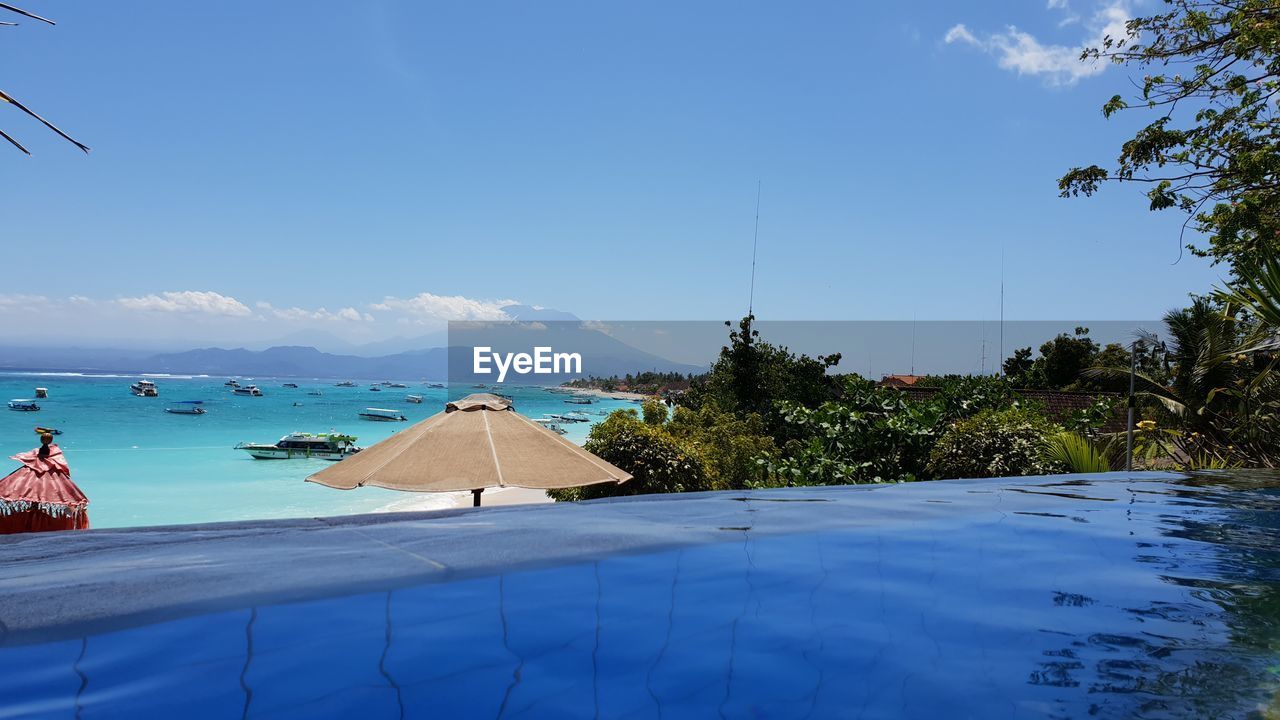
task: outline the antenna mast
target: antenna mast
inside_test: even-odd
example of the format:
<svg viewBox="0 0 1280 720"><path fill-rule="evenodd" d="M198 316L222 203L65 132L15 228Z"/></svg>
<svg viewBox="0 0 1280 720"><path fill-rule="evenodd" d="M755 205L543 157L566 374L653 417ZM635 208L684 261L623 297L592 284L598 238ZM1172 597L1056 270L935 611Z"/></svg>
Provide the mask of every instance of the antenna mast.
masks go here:
<svg viewBox="0 0 1280 720"><path fill-rule="evenodd" d="M1004 247L1002 242L1001 249L1000 298L999 321L999 354L998 361L1001 363L998 370L997 375L1001 375L1003 372L1004 350L1003 352L1004 334L1004 310L1005 276Z"/></svg>
<svg viewBox="0 0 1280 720"><path fill-rule="evenodd" d="M756 266L756 259L758 244L758 234L759 214L761 194L761 181L758 179L757 196L757 200L753 238L753 246L750 287L748 316L753 316L754 282Z"/></svg>

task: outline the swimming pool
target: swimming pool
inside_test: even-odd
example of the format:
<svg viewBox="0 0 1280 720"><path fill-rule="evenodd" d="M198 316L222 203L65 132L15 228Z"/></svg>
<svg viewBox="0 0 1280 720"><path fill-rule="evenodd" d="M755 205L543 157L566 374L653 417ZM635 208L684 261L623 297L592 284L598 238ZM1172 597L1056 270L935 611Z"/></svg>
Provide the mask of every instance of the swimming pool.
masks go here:
<svg viewBox="0 0 1280 720"><path fill-rule="evenodd" d="M15 617L0 653L0 717L370 718L491 717L782 718L1241 717L1280 710L1280 554L1280 476L1263 472L1189 476L1147 474L948 481L899 486L722 493L516 510L464 512L360 528L360 533L437 558L445 573L361 581L360 586L310 599L227 595L211 607L116 621L99 616L62 626L14 605L35 601L3 591L22 587L33 566L0 565L0 620ZM105 536L138 559L138 583L199 582L199 569L169 575L128 532ZM569 546L559 559L538 562L501 543L507 530L518 538L524 530ZM648 541L614 544L607 536L614 523L622 537L643 523ZM69 606L83 601L85 590L60 566ZM470 544L460 562L443 538Z"/></svg>

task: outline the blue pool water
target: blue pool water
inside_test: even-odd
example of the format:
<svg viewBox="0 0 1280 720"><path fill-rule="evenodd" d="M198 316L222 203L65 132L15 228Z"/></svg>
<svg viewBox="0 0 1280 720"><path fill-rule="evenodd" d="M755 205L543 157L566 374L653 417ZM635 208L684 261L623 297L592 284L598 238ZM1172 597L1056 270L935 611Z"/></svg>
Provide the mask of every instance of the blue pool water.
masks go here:
<svg viewBox="0 0 1280 720"><path fill-rule="evenodd" d="M72 477L90 498L89 517L94 528L350 514L383 510L428 509L447 506L448 498L429 494L408 494L374 488L343 492L302 481L327 465L321 460L256 461L232 447L240 441L273 442L289 432L343 432L358 436L365 447L443 409L447 391L410 382L411 388L369 392L370 380L354 388L334 387L335 380L254 379L264 397L233 396L224 385L226 378L154 377L162 396L142 399L129 393L130 377L91 377L63 374L41 375L1 374L0 399L33 398L35 386L48 387L50 396L36 413L0 410L0 469L12 454L39 446L33 426L53 426L65 432L57 438L72 469ZM563 396L535 388L508 388L519 411L531 417L577 410L587 411L593 422L567 425L568 438L581 444L590 426L609 410L637 405L608 399L584 406L565 404ZM409 423L378 423L360 420L356 414L366 406L397 409L409 418ZM203 400L207 415L191 416L164 413L165 407L182 400ZM408 393L423 395L423 405L404 402ZM282 388L284 382L296 382L298 389ZM314 389L324 393L320 398L306 394Z"/></svg>
<svg viewBox="0 0 1280 720"><path fill-rule="evenodd" d="M456 580L285 604L253 603L211 614L48 642L0 647L0 717L397 718L475 717L730 718L1264 718L1280 711L1280 475L1235 475L1200 478L945 481L896 487L726 494L710 500L653 500L582 507L580 517L606 510L648 520L695 524L715 501L740 513L742 526L722 526L723 541L626 554L608 554L554 567L518 567ZM758 534L754 526L785 512L793 531ZM474 517L500 524L512 511ZM820 532L803 518L824 519Z"/></svg>

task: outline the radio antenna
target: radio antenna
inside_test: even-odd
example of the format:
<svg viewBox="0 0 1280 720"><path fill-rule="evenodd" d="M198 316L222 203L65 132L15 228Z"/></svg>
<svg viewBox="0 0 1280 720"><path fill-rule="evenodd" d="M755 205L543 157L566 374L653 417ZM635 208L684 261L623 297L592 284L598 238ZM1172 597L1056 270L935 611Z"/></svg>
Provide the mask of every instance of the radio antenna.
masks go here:
<svg viewBox="0 0 1280 720"><path fill-rule="evenodd" d="M757 202L755 216L755 221L753 235L753 246L750 287L748 316L753 316L754 284L758 243L758 235L759 215L762 183L758 179L757 194Z"/></svg>

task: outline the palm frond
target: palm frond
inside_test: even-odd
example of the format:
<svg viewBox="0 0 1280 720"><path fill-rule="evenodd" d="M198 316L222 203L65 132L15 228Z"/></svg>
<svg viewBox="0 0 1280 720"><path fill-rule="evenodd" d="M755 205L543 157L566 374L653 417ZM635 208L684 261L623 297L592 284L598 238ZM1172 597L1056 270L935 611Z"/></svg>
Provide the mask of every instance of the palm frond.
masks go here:
<svg viewBox="0 0 1280 720"><path fill-rule="evenodd" d="M1067 468L1073 473L1111 472L1112 468L1104 453L1089 440L1075 433L1064 432L1050 437L1046 450L1048 457L1057 464Z"/></svg>
<svg viewBox="0 0 1280 720"><path fill-rule="evenodd" d="M14 13L40 21L52 25L57 25L54 21L32 13L4 2L0 2L0 9L7 10Z"/></svg>
<svg viewBox="0 0 1280 720"><path fill-rule="evenodd" d="M86 153L90 152L90 148L76 140L44 118L27 107L19 101L1 90L0 93L0 102L5 102L10 104L37 120L63 138L76 146Z"/></svg>

